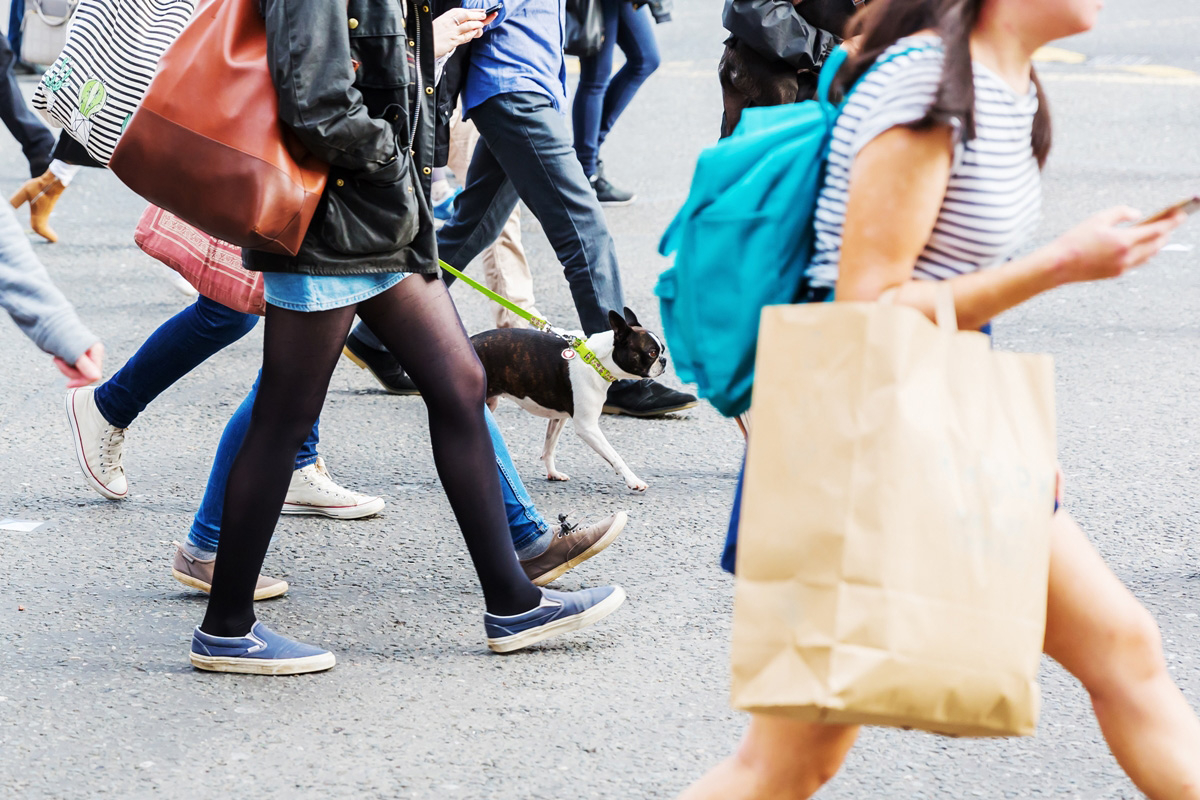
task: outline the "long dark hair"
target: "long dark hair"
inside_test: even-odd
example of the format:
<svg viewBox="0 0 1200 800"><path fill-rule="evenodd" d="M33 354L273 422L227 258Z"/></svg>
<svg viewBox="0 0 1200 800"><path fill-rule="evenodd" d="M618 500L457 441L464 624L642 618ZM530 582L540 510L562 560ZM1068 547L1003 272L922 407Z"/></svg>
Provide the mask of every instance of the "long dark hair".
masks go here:
<svg viewBox="0 0 1200 800"><path fill-rule="evenodd" d="M943 124L959 125L965 142L975 138L975 90L970 48L970 35L977 21L984 0L873 0L852 19L847 30L847 37L861 35L859 53L850 57L840 71L833 84L833 97L840 98L871 67L880 55L901 38L927 29L937 31L942 38L945 55L943 74L936 98L926 117L911 126L917 129ZM1052 129L1049 105L1035 71L1030 75L1038 93L1039 105L1033 124L1032 147L1040 167L1044 167L1051 147Z"/></svg>

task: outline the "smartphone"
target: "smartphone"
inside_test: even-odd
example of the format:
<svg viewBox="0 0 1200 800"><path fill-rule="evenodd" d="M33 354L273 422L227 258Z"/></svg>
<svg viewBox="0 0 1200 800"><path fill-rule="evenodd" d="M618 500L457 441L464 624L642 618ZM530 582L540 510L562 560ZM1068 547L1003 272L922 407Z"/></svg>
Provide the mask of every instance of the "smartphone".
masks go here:
<svg viewBox="0 0 1200 800"><path fill-rule="evenodd" d="M1200 211L1200 196L1193 196L1161 210L1140 221L1137 225L1151 224L1162 220L1172 215L1178 211L1182 211L1186 214L1190 215Z"/></svg>
<svg viewBox="0 0 1200 800"><path fill-rule="evenodd" d="M497 3L487 8L482 9L486 16L490 16L499 12L503 7L503 3Z"/></svg>

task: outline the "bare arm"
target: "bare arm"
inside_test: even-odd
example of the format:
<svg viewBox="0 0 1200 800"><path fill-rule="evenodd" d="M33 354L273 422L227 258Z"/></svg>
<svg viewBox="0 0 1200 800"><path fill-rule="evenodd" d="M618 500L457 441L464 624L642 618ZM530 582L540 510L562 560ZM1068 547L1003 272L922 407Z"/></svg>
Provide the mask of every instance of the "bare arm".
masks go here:
<svg viewBox="0 0 1200 800"><path fill-rule="evenodd" d="M915 264L934 230L953 164L951 130L944 126L921 131L899 128L888 130L861 149L852 166L836 297L844 301L873 301L890 288L899 288L896 302L917 308L933 319L936 288L932 282L912 280ZM1045 291L1067 283L1115 277L1142 264L1159 251L1185 217L1181 213L1153 225L1118 227L1139 217L1131 208L1116 208L1094 216L1050 244L1025 257L950 280L961 329L978 329L997 315Z"/></svg>

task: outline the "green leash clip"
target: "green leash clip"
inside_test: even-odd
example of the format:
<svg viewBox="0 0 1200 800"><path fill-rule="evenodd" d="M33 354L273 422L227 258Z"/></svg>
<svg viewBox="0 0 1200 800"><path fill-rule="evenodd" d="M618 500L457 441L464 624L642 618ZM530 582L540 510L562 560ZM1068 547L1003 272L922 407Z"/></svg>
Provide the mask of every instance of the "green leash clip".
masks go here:
<svg viewBox="0 0 1200 800"><path fill-rule="evenodd" d="M461 272L444 261L439 259L440 267L493 301L530 323L531 327L543 332L549 333L563 339L575 353L609 383L615 382L616 378L604 366L594 352L587 347L585 340L555 328L546 320L539 318Z"/></svg>

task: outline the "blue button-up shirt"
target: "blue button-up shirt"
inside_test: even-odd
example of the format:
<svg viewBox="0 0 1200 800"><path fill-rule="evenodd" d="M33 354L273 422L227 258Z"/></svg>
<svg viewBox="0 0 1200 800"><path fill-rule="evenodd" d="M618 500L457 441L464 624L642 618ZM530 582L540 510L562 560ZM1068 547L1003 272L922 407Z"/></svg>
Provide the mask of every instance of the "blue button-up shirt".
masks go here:
<svg viewBox="0 0 1200 800"><path fill-rule="evenodd" d="M564 56L564 0L506 0L497 18L471 46L470 61L463 96L463 117L468 119L470 110L496 95L522 92L534 92L548 97L559 112L566 114L566 72ZM482 9L494 4L493 0L464 0L463 7Z"/></svg>

